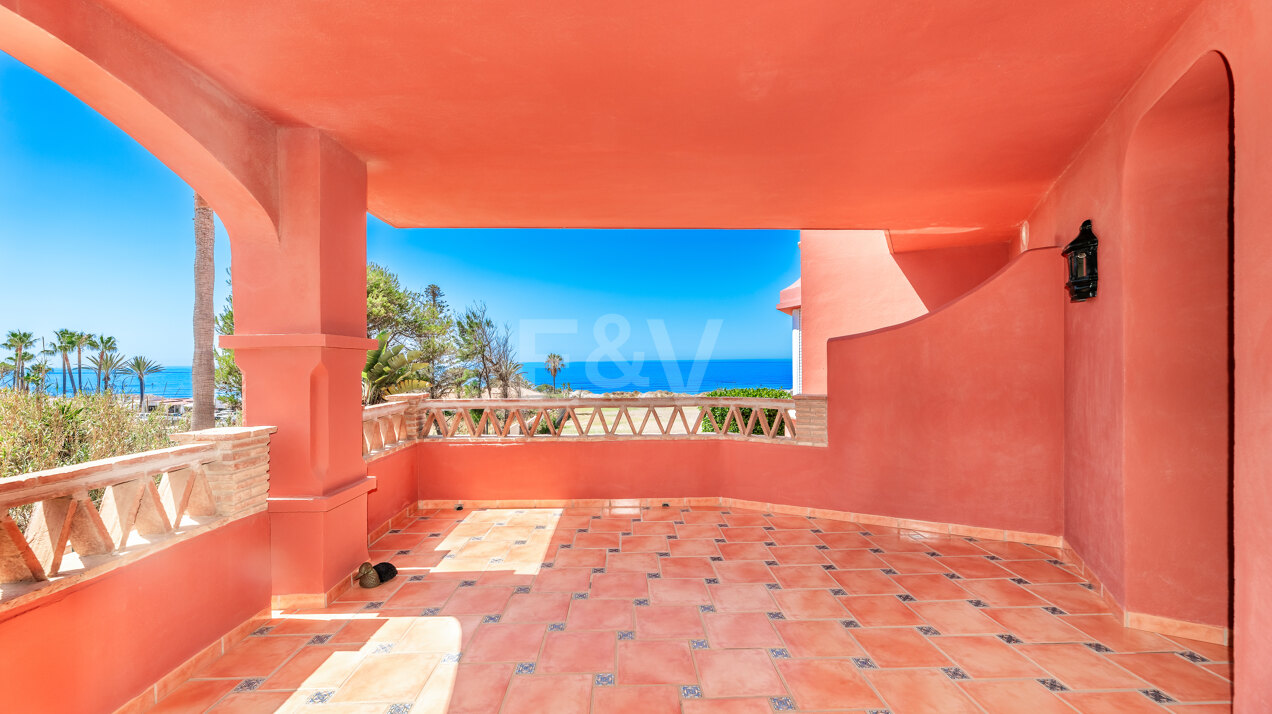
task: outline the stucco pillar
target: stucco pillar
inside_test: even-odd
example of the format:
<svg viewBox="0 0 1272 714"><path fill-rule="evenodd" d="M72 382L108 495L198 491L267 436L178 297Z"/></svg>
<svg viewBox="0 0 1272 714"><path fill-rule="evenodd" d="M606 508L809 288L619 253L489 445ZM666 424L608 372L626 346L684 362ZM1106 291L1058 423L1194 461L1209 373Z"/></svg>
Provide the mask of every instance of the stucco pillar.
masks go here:
<svg viewBox="0 0 1272 714"><path fill-rule="evenodd" d="M367 349L375 343L365 337L365 241L366 175L363 163L331 139L314 129L284 129L279 132L278 186L280 211L278 241L238 241L233 244L233 281L236 334L221 339L220 346L233 349L244 376L245 423L278 427L272 444L269 501L273 566L273 594L295 603L316 602L341 582L366 558L366 491L370 488L362 455L360 375Z"/></svg>

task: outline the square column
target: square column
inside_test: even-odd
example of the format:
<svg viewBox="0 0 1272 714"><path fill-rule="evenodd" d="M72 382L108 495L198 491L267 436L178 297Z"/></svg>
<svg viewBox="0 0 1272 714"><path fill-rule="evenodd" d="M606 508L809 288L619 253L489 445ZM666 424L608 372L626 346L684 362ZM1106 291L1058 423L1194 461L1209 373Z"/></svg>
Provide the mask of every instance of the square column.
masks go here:
<svg viewBox="0 0 1272 714"><path fill-rule="evenodd" d="M221 338L220 347L233 349L244 379L244 423L278 427L272 443L269 501L273 571L273 594L278 602L320 603L366 559L366 494L371 486L362 457L361 374L367 350L376 343L365 336L365 239L366 177L363 163L324 134L312 129L279 130L279 198L281 208L277 240L244 240L232 243L236 333Z"/></svg>

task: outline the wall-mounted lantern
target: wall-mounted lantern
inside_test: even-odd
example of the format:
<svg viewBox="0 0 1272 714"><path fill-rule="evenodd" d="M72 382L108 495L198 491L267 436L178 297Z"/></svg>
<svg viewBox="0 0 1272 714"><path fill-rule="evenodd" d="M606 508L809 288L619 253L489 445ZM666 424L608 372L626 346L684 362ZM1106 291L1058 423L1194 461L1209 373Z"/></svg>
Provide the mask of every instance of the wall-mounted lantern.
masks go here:
<svg viewBox="0 0 1272 714"><path fill-rule="evenodd" d="M1097 250L1098 240L1092 229L1092 220L1087 220L1082 223L1078 236L1067 245L1062 253L1068 260L1068 280L1066 284L1072 302L1081 302L1096 296L1098 279L1097 268Z"/></svg>

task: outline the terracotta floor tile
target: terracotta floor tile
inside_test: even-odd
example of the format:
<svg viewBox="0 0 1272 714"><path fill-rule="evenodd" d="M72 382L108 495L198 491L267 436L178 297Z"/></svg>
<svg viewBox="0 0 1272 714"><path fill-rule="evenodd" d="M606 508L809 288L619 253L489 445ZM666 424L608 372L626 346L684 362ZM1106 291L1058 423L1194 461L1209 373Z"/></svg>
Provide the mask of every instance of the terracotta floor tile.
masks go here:
<svg viewBox="0 0 1272 714"><path fill-rule="evenodd" d="M669 551L673 557L714 556L720 555L717 545L712 539L682 539L669 542Z"/></svg>
<svg viewBox="0 0 1272 714"><path fill-rule="evenodd" d="M559 550L553 560L554 568L591 567L604 567L607 559L607 550L603 548L577 548Z"/></svg>
<svg viewBox="0 0 1272 714"><path fill-rule="evenodd" d="M959 585L970 593L972 598L979 599L994 607L1044 607L1048 602L1009 580L1000 579L960 580Z"/></svg>
<svg viewBox="0 0 1272 714"><path fill-rule="evenodd" d="M993 634L1002 632L1001 624L984 615L981 610L962 600L956 601L922 602L909 603L909 607L944 635L977 634Z"/></svg>
<svg viewBox="0 0 1272 714"><path fill-rule="evenodd" d="M675 526L675 533L679 539L710 539L723 538L719 527L713 523L709 524L687 524Z"/></svg>
<svg viewBox="0 0 1272 714"><path fill-rule="evenodd" d="M830 576L829 572L816 565L780 565L770 567L773 576L783 588L832 588L837 587L836 581Z"/></svg>
<svg viewBox="0 0 1272 714"><path fill-rule="evenodd" d="M503 570L487 570L476 578L478 587L501 586L530 586L533 582L536 576L531 573L520 573L513 570L505 569ZM504 568L514 565L505 559ZM533 561L534 565L541 562L541 558Z"/></svg>
<svg viewBox="0 0 1272 714"><path fill-rule="evenodd" d="M632 519L628 518L601 518L592 520L589 528L591 532L601 533L606 532L627 532L631 530Z"/></svg>
<svg viewBox="0 0 1272 714"><path fill-rule="evenodd" d="M464 651L463 658L466 662L500 661L509 662L533 661L537 659L547 627L542 624L499 624L482 624Z"/></svg>
<svg viewBox="0 0 1272 714"><path fill-rule="evenodd" d="M922 553L929 550L928 546L920 540L916 540L910 537L882 532L882 527L871 526L867 527L872 534L866 538L874 545L870 547L879 547L889 554L898 553Z"/></svg>
<svg viewBox="0 0 1272 714"><path fill-rule="evenodd" d="M934 558L922 553L886 553L878 556L883 560L893 569L902 574L938 573L949 572L948 568L943 565L940 558Z"/></svg>
<svg viewBox="0 0 1272 714"><path fill-rule="evenodd" d="M1028 560L1045 560L1052 556L1025 544L1005 541L979 540L975 544L980 548L1007 561Z"/></svg>
<svg viewBox="0 0 1272 714"><path fill-rule="evenodd" d="M269 676L280 667L298 650L310 640L309 636L282 636L280 637L250 637L246 638L229 650L226 654L202 668L195 676L207 678L231 677L240 678Z"/></svg>
<svg viewBox="0 0 1272 714"><path fill-rule="evenodd" d="M570 602L568 617L565 621L569 630L631 630L634 626L633 603L626 599L583 599Z"/></svg>
<svg viewBox="0 0 1272 714"><path fill-rule="evenodd" d="M653 553L609 553L606 568L607 573L616 572L639 572L643 573L654 572L659 572L659 558Z"/></svg>
<svg viewBox="0 0 1272 714"><path fill-rule="evenodd" d="M853 629L852 635L875 663L884 668L895 667L942 667L951 665L949 659L938 649L928 642L928 638L916 630L908 628L871 628Z"/></svg>
<svg viewBox="0 0 1272 714"><path fill-rule="evenodd" d="M1000 561L1003 567L1032 583L1077 583L1082 581L1081 577L1073 573L1044 561L1027 560L1029 561Z"/></svg>
<svg viewBox="0 0 1272 714"><path fill-rule="evenodd" d="M856 532L867 530L867 527L861 524L850 521L820 517L812 517L808 519L812 524L812 528L817 528L827 533ZM869 528L874 532L894 531L896 530L883 526L870 526Z"/></svg>
<svg viewBox="0 0 1272 714"><path fill-rule="evenodd" d="M823 543L833 549L839 550L854 549L860 549L864 550L876 547L876 544L871 540L857 533L827 533L815 534Z"/></svg>
<svg viewBox="0 0 1272 714"><path fill-rule="evenodd" d="M1064 620L1039 608L987 608L982 612L1002 625L1004 632L1011 633L1030 643L1049 643L1082 642L1087 640L1086 635L1067 624Z"/></svg>
<svg viewBox="0 0 1272 714"><path fill-rule="evenodd" d="M422 617L416 619L394 645L394 652L427 652L448 653L459 652L463 647L463 625L454 617Z"/></svg>
<svg viewBox="0 0 1272 714"><path fill-rule="evenodd" d="M1137 691L1123 692L1066 692L1058 694L1059 698L1082 714L1164 714L1167 710L1159 706ZM1185 709L1171 707L1170 711L1179 711L1183 714L1193 714Z"/></svg>
<svg viewBox="0 0 1272 714"><path fill-rule="evenodd" d="M714 602L717 611L724 612L751 611L775 611L777 607L769 589L765 585L757 583L743 583L739 584L714 584L707 587Z"/></svg>
<svg viewBox="0 0 1272 714"><path fill-rule="evenodd" d="M365 644L371 642L388 642L395 641L409 629L412 623L412 618L376 618L353 620L338 632L329 640L327 644Z"/></svg>
<svg viewBox="0 0 1272 714"><path fill-rule="evenodd" d="M555 568L538 573L531 591L540 592L580 592L588 590L592 573L591 568L571 567L569 568Z"/></svg>
<svg viewBox="0 0 1272 714"><path fill-rule="evenodd" d="M353 620L348 618L312 616L308 617L296 615L284 615L269 621L265 624L272 627L268 636L333 634Z"/></svg>
<svg viewBox="0 0 1272 714"><path fill-rule="evenodd" d="M937 573L892 576L892 579L906 591L920 601L953 600L964 600L973 597L955 581L949 579Z"/></svg>
<svg viewBox="0 0 1272 714"><path fill-rule="evenodd" d="M675 638L679 639L700 638L704 636L700 610L695 606L649 606L635 608L636 621L635 632L638 639L662 639Z"/></svg>
<svg viewBox="0 0 1272 714"><path fill-rule="evenodd" d="M1232 661L1231 647L1222 645L1198 641L1180 637L1167 637L1166 639L1175 643L1181 647L1177 648L1194 651L1215 662L1228 662Z"/></svg>
<svg viewBox="0 0 1272 714"><path fill-rule="evenodd" d="M1045 599L1053 605L1071 614L1106 613L1108 609L1099 595L1077 583L1057 583L1055 584L1031 584L1025 588L1031 592Z"/></svg>
<svg viewBox="0 0 1272 714"><path fill-rule="evenodd" d="M1224 679L1174 654L1166 653L1145 653L1141 654L1120 654L1108 655L1108 659L1150 683L1155 688L1160 689L1181 702L1198 702L1228 700L1231 695L1231 683Z"/></svg>
<svg viewBox="0 0 1272 714"><path fill-rule="evenodd" d="M637 536L644 535L657 535L662 536L677 535L675 525L669 521L654 521L652 522L634 522L632 528L632 533Z"/></svg>
<svg viewBox="0 0 1272 714"><path fill-rule="evenodd" d="M723 543L717 544L719 554L727 561L745 560L764 561L773 559L773 553L761 542L745 542L743 543Z"/></svg>
<svg viewBox="0 0 1272 714"><path fill-rule="evenodd" d="M616 680L619 685L666 684L680 685L694 683L697 679L693 659L688 644L682 641L668 642L621 641L617 642L617 657Z"/></svg>
<svg viewBox="0 0 1272 714"><path fill-rule="evenodd" d="M723 583L760 583L777 582L773 574L763 561L726 561L714 563L719 581Z"/></svg>
<svg viewBox="0 0 1272 714"><path fill-rule="evenodd" d="M841 571L862 571L866 570L877 572L888 567L887 563L879 559L877 555L867 550L828 550L822 551L826 558Z"/></svg>
<svg viewBox="0 0 1272 714"><path fill-rule="evenodd" d="M760 542L768 540L767 536L767 532L760 527L728 527L720 529L723 538L730 542Z"/></svg>
<svg viewBox="0 0 1272 714"><path fill-rule="evenodd" d="M348 679L334 694L331 702L357 702L366 701L405 702L412 701L419 694L432 670L442 658L437 654L410 653L375 654L365 657Z"/></svg>
<svg viewBox="0 0 1272 714"><path fill-rule="evenodd" d="M687 524L714 524L725 523L718 512L704 511L690 511L682 513L680 520Z"/></svg>
<svg viewBox="0 0 1272 714"><path fill-rule="evenodd" d="M619 548L621 538L618 532L613 533L580 533L575 536L573 540L573 546L577 549L587 549L589 550L598 549Z"/></svg>
<svg viewBox="0 0 1272 714"><path fill-rule="evenodd" d="M948 557L967 556L983 557L989 553L974 543L957 536L943 536L926 537L923 541L929 549Z"/></svg>
<svg viewBox="0 0 1272 714"><path fill-rule="evenodd" d="M867 677L887 705L888 709L896 714L983 714L982 710L952 681L938 670L924 669L898 670L867 670Z"/></svg>
<svg viewBox="0 0 1272 714"><path fill-rule="evenodd" d="M1019 714L1024 711L1033 714L1073 714L1072 709L1047 689L1035 681L968 681L959 683L964 692L976 700L988 714Z"/></svg>
<svg viewBox="0 0 1272 714"><path fill-rule="evenodd" d="M708 613L703 615L707 638L712 648L756 648L780 646L781 640L767 615L760 612L744 612L740 613Z"/></svg>
<svg viewBox="0 0 1272 714"><path fill-rule="evenodd" d="M513 592L513 588L507 587L472 587L466 588L460 587L449 599L441 611L444 615L467 614L496 614L502 612Z"/></svg>
<svg viewBox="0 0 1272 714"><path fill-rule="evenodd" d="M864 652L845 628L836 621L818 620L816 621L777 621L773 624L791 656L797 658L866 656Z"/></svg>
<svg viewBox="0 0 1272 714"><path fill-rule="evenodd" d="M426 691L434 685L433 679L438 679L438 700L446 703L445 714L498 714L514 672L514 665L510 663L462 663L457 666L448 664L439 665L426 687ZM457 676L442 678L443 667L455 672Z"/></svg>
<svg viewBox="0 0 1272 714"><path fill-rule="evenodd" d="M332 689L340 686L353 672L365 657L357 644L313 646L303 648L262 684L260 688L264 690L316 689ZM454 651L460 650L457 642Z"/></svg>
<svg viewBox="0 0 1272 714"><path fill-rule="evenodd" d="M565 620L571 604L571 593L561 592L532 592L512 595L503 612L501 622L508 623L560 622Z"/></svg>
<svg viewBox="0 0 1272 714"><path fill-rule="evenodd" d="M385 601L387 607L412 607L425 608L442 607L458 587L459 581L453 580L427 580L423 582L406 583Z"/></svg>
<svg viewBox="0 0 1272 714"><path fill-rule="evenodd" d="M829 562L820 550L810 545L791 545L789 546L776 546L769 548L776 560L783 565L820 565Z"/></svg>
<svg viewBox="0 0 1272 714"><path fill-rule="evenodd" d="M666 536L650 535L632 536L622 536L620 543L620 548L622 552L631 552L654 553L667 550L668 541Z"/></svg>
<svg viewBox="0 0 1272 714"><path fill-rule="evenodd" d="M779 530L794 529L812 529L817 527L809 519L801 516L781 515L766 516L768 524Z"/></svg>
<svg viewBox="0 0 1272 714"><path fill-rule="evenodd" d="M588 674L567 674L544 676L513 676L501 714L588 714L591 706L592 675Z"/></svg>
<svg viewBox="0 0 1272 714"><path fill-rule="evenodd" d="M649 580L649 591L651 602L656 605L700 605L711 604L711 598L703 578L686 578L682 577L670 578L665 576L660 579Z"/></svg>
<svg viewBox="0 0 1272 714"><path fill-rule="evenodd" d="M724 518L724 522L733 527L738 527L757 526L761 527L770 525L768 520L762 515L758 513L744 513L734 512L727 514L723 514Z"/></svg>
<svg viewBox="0 0 1272 714"><path fill-rule="evenodd" d="M276 712L297 706L304 702L308 696L293 692L279 692L250 691L229 694L223 698L209 711L214 714L258 714L262 712Z"/></svg>
<svg viewBox="0 0 1272 714"><path fill-rule="evenodd" d="M916 626L925 624L924 620L895 596L887 595L873 595L869 596L852 596L840 598L840 602L846 607L853 617L866 627Z"/></svg>
<svg viewBox="0 0 1272 714"><path fill-rule="evenodd" d="M593 688L591 714L681 714L681 703L678 688L669 686L607 686Z"/></svg>
<svg viewBox="0 0 1272 714"><path fill-rule="evenodd" d="M1148 684L1100 654L1080 644L1045 644L1041 645L1019 645L1017 650L1051 673L1055 677L1073 689L1120 689L1145 688Z"/></svg>
<svg viewBox="0 0 1272 714"><path fill-rule="evenodd" d="M592 575L591 598L615 598L632 599L648 597L648 587L649 579L645 573L608 573Z"/></svg>
<svg viewBox="0 0 1272 714"><path fill-rule="evenodd" d="M931 643L940 649L973 678L1037 678L1046 677L1047 673L1037 665L1017 652L1015 647L993 636L942 636L932 638Z"/></svg>
<svg viewBox="0 0 1272 714"><path fill-rule="evenodd" d="M746 696L784 696L787 692L774 667L773 660L764 649L745 649L723 650L708 649L693 651L704 696L710 698Z"/></svg>
<svg viewBox="0 0 1272 714"><path fill-rule="evenodd" d="M150 710L148 714L186 714L203 711L230 692L238 684L240 680L222 679L211 680L191 680L181 685Z"/></svg>
<svg viewBox="0 0 1272 714"><path fill-rule="evenodd" d="M903 593L904 589L890 577L875 569L868 570L838 570L830 572L831 578L837 582L839 587L847 591L850 595L890 595Z"/></svg>
<svg viewBox="0 0 1272 714"><path fill-rule="evenodd" d="M1013 577L1012 573L998 566L995 562L979 556L942 557L943 564L950 570L967 579L982 579L991 578L1004 579Z"/></svg>
<svg viewBox="0 0 1272 714"><path fill-rule="evenodd" d="M827 590L780 590L773 592L773 596L782 612L790 619L829 619L848 618L848 613L836 598Z"/></svg>
<svg viewBox="0 0 1272 714"><path fill-rule="evenodd" d="M616 636L612 631L587 632L548 632L536 669L539 674L574 673L588 672L597 673L614 672Z"/></svg>
<svg viewBox="0 0 1272 714"><path fill-rule="evenodd" d="M827 660L791 659L777 661L777 666L788 685L796 705L802 709L820 709L877 708L881 701L850 660ZM898 709L896 714L903 714L903 710Z"/></svg>
<svg viewBox="0 0 1272 714"><path fill-rule="evenodd" d="M717 577L711 561L706 557L698 556L696 557L669 557L660 559L661 574L664 579L674 579L689 578L700 579Z"/></svg>
<svg viewBox="0 0 1272 714"><path fill-rule="evenodd" d="M801 545L816 546L825 544L818 535L807 529L800 529L798 530L779 530L769 531L769 539L781 546L797 546Z"/></svg>
<svg viewBox="0 0 1272 714"><path fill-rule="evenodd" d="M772 709L768 698L758 698L716 699L688 699L683 701L683 714L771 714Z"/></svg>

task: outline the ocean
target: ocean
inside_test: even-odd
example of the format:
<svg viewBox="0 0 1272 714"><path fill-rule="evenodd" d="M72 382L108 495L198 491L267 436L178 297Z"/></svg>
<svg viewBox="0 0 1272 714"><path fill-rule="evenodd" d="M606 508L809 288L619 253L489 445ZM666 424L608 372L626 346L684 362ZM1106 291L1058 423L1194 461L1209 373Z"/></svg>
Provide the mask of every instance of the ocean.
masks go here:
<svg viewBox="0 0 1272 714"><path fill-rule="evenodd" d="M663 361L653 360L635 364L607 362L579 362L567 364L557 375L557 386L563 386L568 383L572 389L601 393L620 391L667 391L679 393L697 393L722 388L745 387L770 387L790 389L792 385L791 361L787 359L713 359L699 364L692 360ZM146 394L171 398L188 398L192 396L191 367L164 367L162 372L149 376L146 381ZM544 364L526 365L524 372L535 384L549 384L553 381ZM114 391L132 394L138 393L138 382L133 376L123 375L114 379ZM48 377L49 392L56 394L61 392L61 370L53 370ZM85 367L82 380L91 390L95 385L95 373Z"/></svg>

